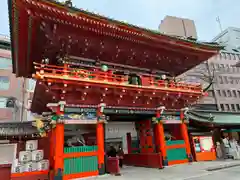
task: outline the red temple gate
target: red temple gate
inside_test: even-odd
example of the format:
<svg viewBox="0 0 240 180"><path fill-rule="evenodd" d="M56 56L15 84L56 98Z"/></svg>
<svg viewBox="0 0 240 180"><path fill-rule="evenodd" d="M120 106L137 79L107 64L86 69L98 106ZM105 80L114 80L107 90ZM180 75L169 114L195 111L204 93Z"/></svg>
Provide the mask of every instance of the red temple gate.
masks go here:
<svg viewBox="0 0 240 180"><path fill-rule="evenodd" d="M182 139L175 142L165 142L164 125L161 120L162 113L158 106L165 106L166 110L172 110L176 112L199 99L204 93L200 85L176 82L175 77L213 56L222 48L216 44L201 43L197 41L169 36L114 20L71 7L71 3L63 4L49 0L9 0L9 10L13 63L13 72L19 77L32 77L38 81L35 90L31 110L36 113L51 112L51 106L47 106L48 102L56 104L64 100L66 107L82 109L87 108L97 109L98 119L90 122L96 125L97 143L97 149L88 149L86 153L81 148L74 152L64 152L64 125L68 122L63 119L56 121L56 126L49 135L52 137L51 168L55 177L59 176L67 179L100 174L104 174L104 146L103 123L99 117L105 114L98 105L102 103L106 104L105 108L121 116L125 113L134 114L138 113L147 114L150 110L157 121L154 128L154 133L152 133L150 120L140 122L146 126L140 128L140 154L133 154L131 158L143 158L146 166L151 165L147 163L150 157L154 162L150 167L161 167L161 158L166 166L168 164L181 163L171 156L172 162L169 161L171 152L185 154L186 160L191 160L191 155L187 131L187 126L181 114L180 121ZM64 159L79 158L81 162L86 157L90 157L99 163L90 170L84 171L80 168L73 171L67 171L65 165L69 162ZM64 115L65 111L57 106L57 111L52 109L58 116ZM174 131L177 138L180 132ZM154 142L156 146L156 153L154 153ZM80 123L87 123L82 118ZM78 122L70 120L72 124ZM175 147L180 147L177 151Z"/></svg>

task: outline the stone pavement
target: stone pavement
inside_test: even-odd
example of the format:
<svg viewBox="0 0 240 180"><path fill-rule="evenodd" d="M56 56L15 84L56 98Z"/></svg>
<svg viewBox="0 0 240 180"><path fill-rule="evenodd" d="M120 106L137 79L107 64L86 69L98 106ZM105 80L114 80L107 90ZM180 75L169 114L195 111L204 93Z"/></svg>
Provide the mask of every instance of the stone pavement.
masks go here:
<svg viewBox="0 0 240 180"><path fill-rule="evenodd" d="M240 160L228 160L224 161L219 161L197 162L192 162L194 163L176 165L167 167L163 169L157 169L147 168L135 167L125 166L121 171L122 176L117 176L107 175L95 177L85 178L80 179L82 180L84 179L89 180L125 180L129 179L138 180L189 180L200 180L202 176L203 177L209 177L213 174L215 170L218 171L219 169L228 168L236 166L240 166Z"/></svg>
<svg viewBox="0 0 240 180"><path fill-rule="evenodd" d="M193 178L188 178L188 180L227 180L225 179L234 180L239 180L240 178L240 168L238 167L230 167L232 168L228 168L215 171L212 171L212 173L207 175L197 177Z"/></svg>

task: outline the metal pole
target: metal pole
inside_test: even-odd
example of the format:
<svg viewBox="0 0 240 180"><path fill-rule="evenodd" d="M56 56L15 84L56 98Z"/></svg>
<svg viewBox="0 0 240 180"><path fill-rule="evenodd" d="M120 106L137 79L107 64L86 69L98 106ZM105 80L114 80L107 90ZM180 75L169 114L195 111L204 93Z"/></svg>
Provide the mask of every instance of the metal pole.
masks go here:
<svg viewBox="0 0 240 180"><path fill-rule="evenodd" d="M223 31L222 28L221 22L219 16L217 16L216 20L219 26L221 33Z"/></svg>
<svg viewBox="0 0 240 180"><path fill-rule="evenodd" d="M21 98L22 102L21 101L22 106L20 112L20 122L23 122L24 113L25 107L24 109L25 105L25 93L26 93L25 89L26 85L25 87L26 80L24 77L22 87L22 100Z"/></svg>

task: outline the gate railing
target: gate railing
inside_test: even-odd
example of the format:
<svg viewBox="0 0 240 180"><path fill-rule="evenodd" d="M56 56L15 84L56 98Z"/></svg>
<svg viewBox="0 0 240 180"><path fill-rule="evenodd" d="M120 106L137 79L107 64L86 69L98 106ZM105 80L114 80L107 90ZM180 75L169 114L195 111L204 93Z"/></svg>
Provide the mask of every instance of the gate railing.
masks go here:
<svg viewBox="0 0 240 180"><path fill-rule="evenodd" d="M64 180L83 177L92 176L98 175L98 161L97 150L97 146L81 146L77 147L68 147L64 148Z"/></svg>
<svg viewBox="0 0 240 180"><path fill-rule="evenodd" d="M186 150L186 146L184 140L175 140L171 141L166 141L167 156L168 160L168 165L183 163L188 162Z"/></svg>

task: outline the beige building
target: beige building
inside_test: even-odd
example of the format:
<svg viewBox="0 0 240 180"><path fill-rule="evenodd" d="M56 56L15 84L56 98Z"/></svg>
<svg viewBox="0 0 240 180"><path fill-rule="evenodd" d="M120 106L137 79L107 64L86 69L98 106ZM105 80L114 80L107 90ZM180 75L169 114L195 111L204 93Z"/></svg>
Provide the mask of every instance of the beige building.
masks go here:
<svg viewBox="0 0 240 180"><path fill-rule="evenodd" d="M5 36L0 36L0 123L8 123L15 122L28 121L32 118L28 110L30 101L32 96L34 86L34 82L28 79L18 78L12 73L11 47L9 38Z"/></svg>
<svg viewBox="0 0 240 180"><path fill-rule="evenodd" d="M159 30L163 33L175 36L177 36L189 38L197 39L197 34L196 27L194 21L189 19L181 18L170 16L166 16L159 26Z"/></svg>

